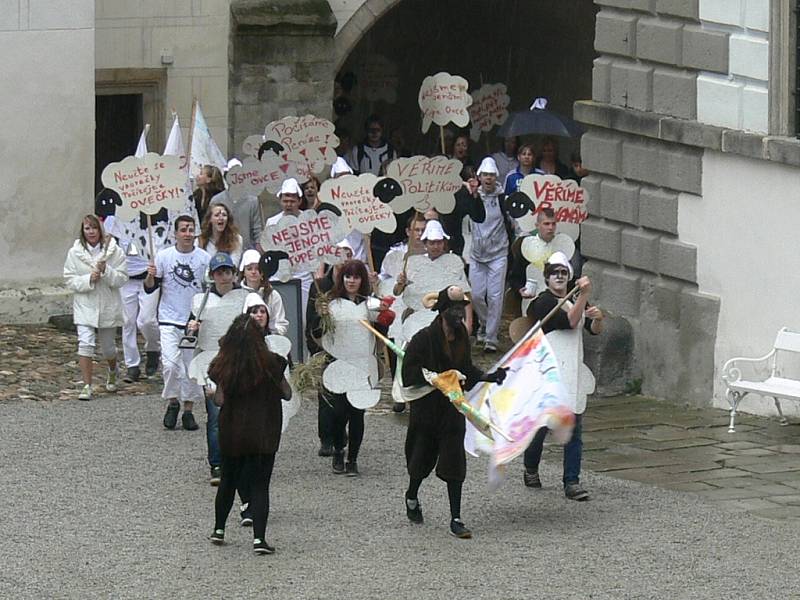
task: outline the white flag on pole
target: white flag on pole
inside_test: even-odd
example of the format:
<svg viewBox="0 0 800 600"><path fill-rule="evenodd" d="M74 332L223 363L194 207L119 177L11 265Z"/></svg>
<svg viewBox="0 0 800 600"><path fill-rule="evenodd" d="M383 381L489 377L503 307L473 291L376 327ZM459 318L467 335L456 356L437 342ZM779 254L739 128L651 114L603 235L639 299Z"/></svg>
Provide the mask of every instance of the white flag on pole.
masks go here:
<svg viewBox="0 0 800 600"><path fill-rule="evenodd" d="M208 164L216 166L223 172L227 164L225 157L211 135L209 128L203 115L198 101L196 104L190 152L191 159L190 172L191 177L195 178L203 165Z"/></svg>
<svg viewBox="0 0 800 600"><path fill-rule="evenodd" d="M134 157L140 158L144 157L148 152L146 139L150 128L150 124L146 124L140 136L135 153Z"/></svg>
<svg viewBox="0 0 800 600"><path fill-rule="evenodd" d="M175 113L173 123L165 147L163 154L166 155L170 155L179 156L181 160L180 167L188 170L187 157L182 137L182 134L177 113Z"/></svg>

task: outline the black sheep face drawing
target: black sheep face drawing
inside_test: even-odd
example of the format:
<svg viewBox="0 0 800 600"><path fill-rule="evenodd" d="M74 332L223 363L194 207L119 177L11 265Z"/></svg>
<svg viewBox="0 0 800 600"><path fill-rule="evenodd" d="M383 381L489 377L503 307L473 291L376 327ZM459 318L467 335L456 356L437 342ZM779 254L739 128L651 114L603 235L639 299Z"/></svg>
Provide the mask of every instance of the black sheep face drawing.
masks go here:
<svg viewBox="0 0 800 600"><path fill-rule="evenodd" d="M257 157L259 161L261 160L263 155L266 151L270 151L277 155L284 151L284 147L279 143L271 140L264 142L258 149Z"/></svg>
<svg viewBox="0 0 800 600"><path fill-rule="evenodd" d="M385 177L376 183L373 189L373 195L385 204L389 204L396 198L403 194L403 189L399 182L389 177Z"/></svg>
<svg viewBox="0 0 800 600"><path fill-rule="evenodd" d="M284 251L276 250L278 251L268 251L263 254L262 255L259 261L259 269L261 274L265 281L273 277L279 270L281 260L288 260L289 258L288 254Z"/></svg>
<svg viewBox="0 0 800 600"><path fill-rule="evenodd" d="M163 237L166 232L166 228L169 224L169 217L167 208L162 208L159 212L153 215L149 216L143 213L139 212L140 228L146 231L148 227L148 218L151 220L155 236Z"/></svg>
<svg viewBox="0 0 800 600"><path fill-rule="evenodd" d="M320 203L316 209L317 213L324 211L328 211L334 213L336 216L341 217L343 212L335 205L331 203L324 202Z"/></svg>
<svg viewBox="0 0 800 600"><path fill-rule="evenodd" d="M115 215L116 207L122 205L122 199L116 191L106 188L105 188L95 197L94 212L96 216L102 219Z"/></svg>
<svg viewBox="0 0 800 600"><path fill-rule="evenodd" d="M513 218L518 219L532 213L535 208L533 201L523 192L517 192L510 194L506 199L506 209L509 215Z"/></svg>

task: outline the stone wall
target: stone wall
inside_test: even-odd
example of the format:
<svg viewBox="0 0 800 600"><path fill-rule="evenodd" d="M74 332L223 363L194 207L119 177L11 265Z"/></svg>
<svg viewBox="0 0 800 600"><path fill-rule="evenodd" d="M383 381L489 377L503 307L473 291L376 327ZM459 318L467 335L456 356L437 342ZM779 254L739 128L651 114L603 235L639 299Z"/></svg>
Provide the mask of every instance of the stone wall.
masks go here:
<svg viewBox="0 0 800 600"><path fill-rule="evenodd" d="M193 98L198 99L215 141L225 153L228 136L228 64L229 0L135 0L96 0L96 57L95 68L99 70L130 70L133 77L141 69L167 69L166 95L161 106L178 111L185 141L187 139ZM173 120L165 115L158 115L157 120L164 128L151 132L150 147L160 152ZM124 79L125 72L116 71Z"/></svg>
<svg viewBox="0 0 800 600"><path fill-rule="evenodd" d="M94 118L94 0L60 1L30 0L25 2L4 2L0 14L0 79L6 84L0 111L3 133L0 137L0 201L4 210L0 228L0 253L5 259L0 274L0 309L4 322L45 322L51 311L62 312L69 300L60 284L64 257L79 231L81 215L93 210L94 129L90 126Z"/></svg>
<svg viewBox="0 0 800 600"><path fill-rule="evenodd" d="M602 54L594 62L592 102L577 102L574 116L592 126L582 139L582 159L593 174L582 182L591 194L590 218L582 227L582 250L589 260L585 269L595 282L599 303L614 315L626 318L632 325L638 369L642 375L644 393L706 405L712 397L719 298L699 292L697 268L698 247L679 238L679 204L683 201L702 202L703 147L688 145L679 137L687 135L682 123L697 119L697 81L700 70L728 69L727 35L705 28L699 21L698 2L669 0L596 0L601 7L596 20L595 49ZM679 132L670 140L669 125Z"/></svg>
<svg viewBox="0 0 800 600"><path fill-rule="evenodd" d="M336 29L336 21L326 0L234 0L231 4L231 42L229 104L229 142L232 154L240 150L242 143L247 136L261 132L270 121L292 115L313 114L330 119L332 110L333 82L333 36Z"/></svg>

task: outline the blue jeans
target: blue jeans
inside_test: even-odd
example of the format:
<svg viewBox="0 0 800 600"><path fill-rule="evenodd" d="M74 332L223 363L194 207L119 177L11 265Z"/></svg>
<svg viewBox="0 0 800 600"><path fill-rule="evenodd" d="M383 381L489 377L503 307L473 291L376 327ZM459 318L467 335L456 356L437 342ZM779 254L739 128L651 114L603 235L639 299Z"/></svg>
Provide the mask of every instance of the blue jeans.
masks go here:
<svg viewBox="0 0 800 600"><path fill-rule="evenodd" d="M563 485L579 483L582 449L582 415L578 413L575 417L575 425L570 439L564 448L563 467ZM541 458L545 436L549 430L548 428L541 428L525 451L524 456L524 464L527 471L537 471Z"/></svg>
<svg viewBox="0 0 800 600"><path fill-rule="evenodd" d="M210 466L220 466L222 463L222 459L219 441L219 436L218 423L220 408L214 404L213 394L206 394L205 404L207 415L206 429L208 452L208 462Z"/></svg>

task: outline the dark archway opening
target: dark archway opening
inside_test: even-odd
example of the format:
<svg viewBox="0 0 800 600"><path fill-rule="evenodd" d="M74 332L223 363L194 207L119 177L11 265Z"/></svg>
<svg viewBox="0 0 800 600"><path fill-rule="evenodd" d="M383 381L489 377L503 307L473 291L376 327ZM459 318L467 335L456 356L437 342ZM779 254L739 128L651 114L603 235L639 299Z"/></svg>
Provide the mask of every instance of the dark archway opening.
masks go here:
<svg viewBox="0 0 800 600"><path fill-rule="evenodd" d="M428 75L443 71L466 78L472 91L484 83L506 83L511 101L510 110L523 110L529 107L535 97L549 98L549 108L570 117L575 100L591 98L592 62L596 55L593 48L596 7L586 0L474 0L470 2L455 0L404 0L388 12L367 32L348 56L338 74L337 82L343 81L348 88L348 72L355 76L355 85L344 93L351 107L351 111L337 115L337 126L348 131L354 142L361 141L365 116L376 112L385 119L387 133L400 128L408 153L438 153L438 129L434 127L423 137L417 96L421 82ZM495 135L496 129L473 146L473 160L500 149L501 142ZM567 159L578 140L561 140L561 159Z"/></svg>

